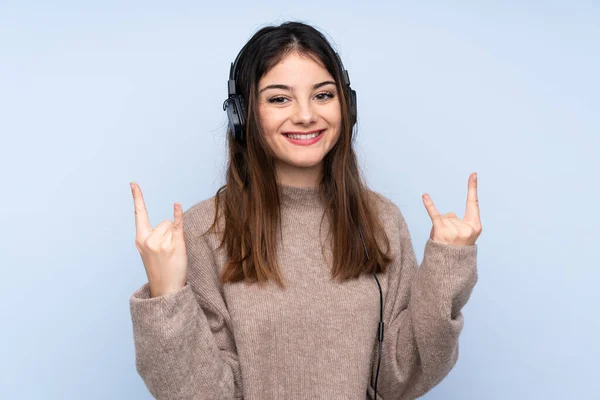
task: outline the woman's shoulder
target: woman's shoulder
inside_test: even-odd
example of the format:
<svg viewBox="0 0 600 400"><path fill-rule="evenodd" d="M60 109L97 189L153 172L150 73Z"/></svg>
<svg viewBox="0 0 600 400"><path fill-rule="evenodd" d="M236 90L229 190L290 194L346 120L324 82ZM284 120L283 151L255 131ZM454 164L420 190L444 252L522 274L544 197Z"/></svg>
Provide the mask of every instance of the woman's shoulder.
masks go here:
<svg viewBox="0 0 600 400"><path fill-rule="evenodd" d="M216 206L216 194L210 197L199 201L191 206L185 211L183 212L184 228L187 235L192 235L196 237L202 236L212 225L214 221Z"/></svg>
<svg viewBox="0 0 600 400"><path fill-rule="evenodd" d="M382 193L368 188L367 192L369 196L369 200L370 206L374 208L377 213L383 220L401 218L402 214L397 204L395 203L388 197Z"/></svg>
<svg viewBox="0 0 600 400"><path fill-rule="evenodd" d="M394 255L398 251L397 248L402 239L406 234L406 221L399 206L387 196L379 192L370 190L370 195L372 200L371 207L375 208L380 222L391 244Z"/></svg>

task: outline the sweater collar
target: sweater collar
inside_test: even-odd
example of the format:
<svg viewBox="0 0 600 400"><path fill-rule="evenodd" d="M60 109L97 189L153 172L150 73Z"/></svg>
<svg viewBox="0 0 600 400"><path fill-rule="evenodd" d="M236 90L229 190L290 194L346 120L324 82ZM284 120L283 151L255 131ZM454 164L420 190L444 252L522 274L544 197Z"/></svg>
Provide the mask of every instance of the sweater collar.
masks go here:
<svg viewBox="0 0 600 400"><path fill-rule="evenodd" d="M279 190L281 207L290 211L305 212L315 211L322 212L324 208L323 202L320 196L320 190L318 186L312 187L299 187L281 184L277 184Z"/></svg>

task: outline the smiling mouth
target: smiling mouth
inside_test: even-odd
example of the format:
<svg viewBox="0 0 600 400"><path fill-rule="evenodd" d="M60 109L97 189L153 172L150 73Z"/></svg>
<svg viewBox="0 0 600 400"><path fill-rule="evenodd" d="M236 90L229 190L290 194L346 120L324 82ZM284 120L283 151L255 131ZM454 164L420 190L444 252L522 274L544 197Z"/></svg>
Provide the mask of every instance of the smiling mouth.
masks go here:
<svg viewBox="0 0 600 400"><path fill-rule="evenodd" d="M291 139L298 140L309 140L317 137L321 135L325 130L326 129L313 133L305 134L282 134L285 136Z"/></svg>

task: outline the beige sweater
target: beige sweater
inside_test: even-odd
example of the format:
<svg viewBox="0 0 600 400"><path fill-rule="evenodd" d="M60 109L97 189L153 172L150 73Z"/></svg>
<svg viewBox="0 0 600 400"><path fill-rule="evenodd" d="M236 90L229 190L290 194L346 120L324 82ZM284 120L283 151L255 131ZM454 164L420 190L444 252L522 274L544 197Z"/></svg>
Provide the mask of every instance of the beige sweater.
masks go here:
<svg viewBox="0 0 600 400"><path fill-rule="evenodd" d="M323 208L317 189L280 186L282 194L282 238L278 246L278 260L287 288L281 290L274 284L262 287L242 283L219 285L218 275L226 260L225 250L215 250L219 242L215 234L194 240L211 225L214 214L213 198L199 202L184 213L189 261L188 284L179 291L150 299L147 283L130 297L137 370L151 393L158 399L244 399L248 400L289 399L373 399L371 372L375 377L378 344L376 336L379 318L379 290L372 274L365 274L358 280L341 284L331 280L328 265L321 252L320 241L324 241L328 225L325 217L320 239L318 233ZM462 307L466 304L477 280L476 254L478 246L453 246L427 240L422 265L418 266L407 225L398 207L382 195L377 206L390 240L395 260L386 274L378 274L383 293L385 328L381 364L377 388L379 399L416 399L439 383L457 363L459 335L463 327ZM331 252L326 248L325 255L331 261Z"/></svg>

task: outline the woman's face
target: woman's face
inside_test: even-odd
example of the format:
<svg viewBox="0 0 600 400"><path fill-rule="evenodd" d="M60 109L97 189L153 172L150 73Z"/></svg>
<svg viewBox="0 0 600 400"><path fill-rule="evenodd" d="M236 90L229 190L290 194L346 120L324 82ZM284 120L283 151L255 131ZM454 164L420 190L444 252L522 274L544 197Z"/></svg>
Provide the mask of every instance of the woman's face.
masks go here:
<svg viewBox="0 0 600 400"><path fill-rule="evenodd" d="M275 155L278 182L295 186L317 186L322 172L322 162L325 156L335 144L340 136L341 122L341 108L334 79L325 68L309 57L293 52L285 57L260 79L258 87L258 110L262 132L267 143Z"/></svg>

